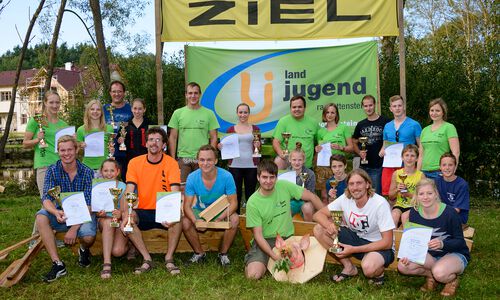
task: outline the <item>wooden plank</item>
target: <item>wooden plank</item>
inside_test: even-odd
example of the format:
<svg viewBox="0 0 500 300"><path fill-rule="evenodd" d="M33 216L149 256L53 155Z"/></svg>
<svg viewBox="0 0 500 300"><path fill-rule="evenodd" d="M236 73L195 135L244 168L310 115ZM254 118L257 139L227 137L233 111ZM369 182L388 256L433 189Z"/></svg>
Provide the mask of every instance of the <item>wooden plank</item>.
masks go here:
<svg viewBox="0 0 500 300"><path fill-rule="evenodd" d="M229 207L229 201L226 195L222 195L208 207L206 209L199 213L199 216L207 221L212 221L214 218L228 207Z"/></svg>
<svg viewBox="0 0 500 300"><path fill-rule="evenodd" d="M217 229L228 229L231 227L229 222L227 221L213 222L197 221L196 223L196 227L198 228Z"/></svg>
<svg viewBox="0 0 500 300"><path fill-rule="evenodd" d="M33 260L43 248L43 244L39 238L36 244L32 248L28 250L22 258L15 261L0 275L0 287L10 287L18 283L24 276L27 272Z"/></svg>
<svg viewBox="0 0 500 300"><path fill-rule="evenodd" d="M19 248L25 244L29 242L34 239L38 239L39 238L39 234L36 234L15 244L4 249L5 250L0 251L0 260L2 260L6 258L9 254L11 252Z"/></svg>
<svg viewBox="0 0 500 300"><path fill-rule="evenodd" d="M463 230L464 238L471 239L473 239L473 237L475 233L475 229L472 227L469 226Z"/></svg>

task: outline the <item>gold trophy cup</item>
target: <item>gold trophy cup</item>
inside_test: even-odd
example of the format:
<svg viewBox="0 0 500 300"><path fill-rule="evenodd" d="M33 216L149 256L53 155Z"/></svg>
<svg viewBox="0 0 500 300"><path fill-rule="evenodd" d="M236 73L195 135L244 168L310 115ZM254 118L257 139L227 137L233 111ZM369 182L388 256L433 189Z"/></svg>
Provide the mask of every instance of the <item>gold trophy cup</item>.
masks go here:
<svg viewBox="0 0 500 300"><path fill-rule="evenodd" d="M260 140L260 131L256 130L252 132L253 136L253 142L259 142ZM252 157L261 157L261 155L258 148L254 146L254 149Z"/></svg>
<svg viewBox="0 0 500 300"><path fill-rule="evenodd" d="M309 176L309 174L305 172L303 172L299 174L299 176L302 181L302 185L303 189L305 187L305 183L307 180Z"/></svg>
<svg viewBox="0 0 500 300"><path fill-rule="evenodd" d="M62 204L60 196L61 188L60 186L55 186L47 191L48 194L54 198L54 199L61 209L62 211Z"/></svg>
<svg viewBox="0 0 500 300"><path fill-rule="evenodd" d="M366 144L368 141L368 137L361 137L360 136L359 141L361 144L361 151L366 151ZM361 160L361 164L368 164L368 160L366 158L365 156L365 158Z"/></svg>
<svg viewBox="0 0 500 300"><path fill-rule="evenodd" d="M120 137L124 138L122 143L120 143L119 148L120 151L126 151L127 149L125 142L125 137L127 133L126 129L127 123L125 122L120 122Z"/></svg>
<svg viewBox="0 0 500 300"><path fill-rule="evenodd" d="M44 133L43 126L45 122L44 121L43 115L40 113L38 113L34 115L34 118L37 123L38 123L39 131L40 132ZM39 148L45 148L48 146L44 139L42 137L39 142Z"/></svg>
<svg viewBox="0 0 500 300"><path fill-rule="evenodd" d="M109 159L113 159L114 157L114 150L115 144L114 140L116 136L116 133L107 133L109 134L108 145L109 150L108 157Z"/></svg>
<svg viewBox="0 0 500 300"><path fill-rule="evenodd" d="M406 178L407 180L408 175L405 173L401 173L403 174L399 174L398 176L400 180L401 180L404 185L405 183ZM408 191L406 187L399 192L403 193L407 193Z"/></svg>
<svg viewBox="0 0 500 300"><path fill-rule="evenodd" d="M119 200L118 198L122 191L122 190L123 189L114 187L115 188L109 188L110 193L113 195L113 199L114 209L117 209ZM110 222L110 227L119 227L119 223L116 217L113 217L111 223Z"/></svg>
<svg viewBox="0 0 500 300"><path fill-rule="evenodd" d="M338 185L338 181L335 179L331 179L330 181L329 179L329 184L332 189L336 189L336 188Z"/></svg>
<svg viewBox="0 0 500 300"><path fill-rule="evenodd" d="M113 110L114 112L114 107L111 105L110 104L107 108L108 112L109 110L110 118L110 123L114 130L116 127L116 123L115 125Z"/></svg>
<svg viewBox="0 0 500 300"><path fill-rule="evenodd" d="M128 206L128 217L127 222L125 226L123 231L126 233L132 233L133 231L132 223L131 219L131 215L133 210L133 206L134 204L137 200L137 196L135 193L131 192L130 192L126 194L126 198Z"/></svg>
<svg viewBox="0 0 500 300"><path fill-rule="evenodd" d="M341 229L340 225L342 224L343 215L343 211L339 210L341 211L332 211L330 212L334 223L337 227L338 228L338 232L334 239L333 244L328 250L331 253L338 253L342 252L342 248L339 244L338 238L338 234L339 234Z"/></svg>
<svg viewBox="0 0 500 300"><path fill-rule="evenodd" d="M281 133L284 143L283 155L286 157L288 157L289 153L288 147L289 139L291 138L292 134L289 132L283 132Z"/></svg>

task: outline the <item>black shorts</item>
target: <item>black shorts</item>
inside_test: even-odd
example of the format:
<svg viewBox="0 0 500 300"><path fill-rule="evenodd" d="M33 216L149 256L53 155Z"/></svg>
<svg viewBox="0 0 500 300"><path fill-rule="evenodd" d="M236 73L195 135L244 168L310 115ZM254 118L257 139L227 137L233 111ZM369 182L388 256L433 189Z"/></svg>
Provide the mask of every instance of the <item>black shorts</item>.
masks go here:
<svg viewBox="0 0 500 300"><path fill-rule="evenodd" d="M395 206L394 205L393 210L396 209L400 210L402 214L403 213L404 213L412 208L413 207L408 207L404 208L399 206Z"/></svg>
<svg viewBox="0 0 500 300"><path fill-rule="evenodd" d="M152 210L136 209L135 211L138 218L138 223L137 225L140 230L143 231L149 230L157 228L159 229L163 229L167 230L168 229L161 225L163 224L157 223L155 221L155 217L156 211Z"/></svg>
<svg viewBox="0 0 500 300"><path fill-rule="evenodd" d="M349 229L345 227L341 227L338 237L339 237L339 242L345 244L353 246L360 246L365 245L371 243L371 242L365 239L359 237L356 233ZM382 255L384 262L384 267L388 267L394 260L394 253L392 249L387 249L389 250L385 250L373 251ZM355 253L351 255L360 260L362 260L366 253Z"/></svg>

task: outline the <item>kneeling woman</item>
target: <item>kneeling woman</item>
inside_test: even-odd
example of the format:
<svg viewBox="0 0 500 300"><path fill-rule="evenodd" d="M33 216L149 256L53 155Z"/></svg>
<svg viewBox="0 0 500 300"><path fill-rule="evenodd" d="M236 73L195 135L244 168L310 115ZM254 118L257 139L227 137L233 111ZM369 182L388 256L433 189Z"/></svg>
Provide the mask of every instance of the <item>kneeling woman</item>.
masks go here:
<svg viewBox="0 0 500 300"><path fill-rule="evenodd" d="M447 296L453 296L456 292L458 285L458 276L462 274L470 259L470 254L465 242L462 230L460 217L452 207L446 205L440 201L438 192L434 181L430 179L423 179L416 185L416 192L414 198L415 209L411 209L403 214L403 225L407 221L434 228L432 236L428 245L429 249L425 262L423 266L409 261L406 257L399 260L398 269L402 274L422 276L427 277L426 282L420 289L423 291L431 291L435 289L439 282L446 284L440 295Z"/></svg>

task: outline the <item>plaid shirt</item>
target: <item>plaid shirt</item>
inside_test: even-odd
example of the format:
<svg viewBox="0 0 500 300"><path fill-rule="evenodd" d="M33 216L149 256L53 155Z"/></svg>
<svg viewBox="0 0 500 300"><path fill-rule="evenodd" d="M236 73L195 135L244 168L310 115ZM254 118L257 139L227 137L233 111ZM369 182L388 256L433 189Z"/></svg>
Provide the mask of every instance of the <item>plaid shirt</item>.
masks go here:
<svg viewBox="0 0 500 300"><path fill-rule="evenodd" d="M43 191L43 196L41 200L43 206L43 201L48 200L54 202L54 198L47 194L48 190L56 186L61 186L61 193L74 192L84 192L85 201L89 207L91 204L91 199L92 181L94 174L93 170L84 165L80 161L76 160L77 166L77 173L72 182L68 174L64 171L61 160L58 160L54 165L49 166L46 173ZM61 209L57 203L53 203L60 209Z"/></svg>

